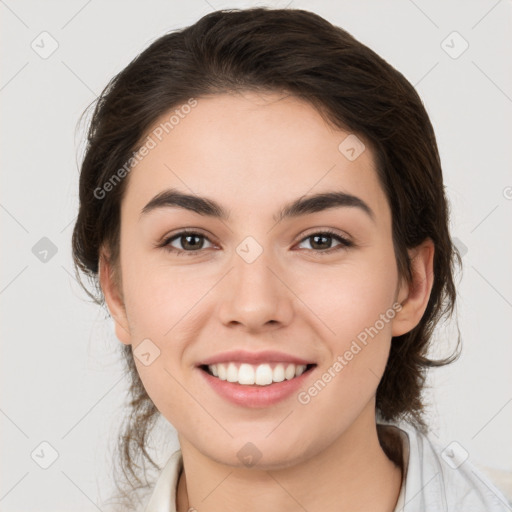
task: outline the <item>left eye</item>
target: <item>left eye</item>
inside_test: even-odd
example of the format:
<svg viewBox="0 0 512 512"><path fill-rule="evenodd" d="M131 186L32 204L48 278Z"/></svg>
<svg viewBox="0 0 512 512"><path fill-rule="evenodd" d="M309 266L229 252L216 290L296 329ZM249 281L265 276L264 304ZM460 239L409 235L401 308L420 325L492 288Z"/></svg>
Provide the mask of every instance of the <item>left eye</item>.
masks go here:
<svg viewBox="0 0 512 512"><path fill-rule="evenodd" d="M350 241L339 235L331 232L320 232L318 233L314 233L304 238L300 243L310 240L310 246L314 249L318 249L317 253L318 252L327 252L333 249L339 248L338 249L352 246L352 243ZM338 246L330 247L325 247L325 245L331 245L330 241L332 242L333 239L339 242Z"/></svg>

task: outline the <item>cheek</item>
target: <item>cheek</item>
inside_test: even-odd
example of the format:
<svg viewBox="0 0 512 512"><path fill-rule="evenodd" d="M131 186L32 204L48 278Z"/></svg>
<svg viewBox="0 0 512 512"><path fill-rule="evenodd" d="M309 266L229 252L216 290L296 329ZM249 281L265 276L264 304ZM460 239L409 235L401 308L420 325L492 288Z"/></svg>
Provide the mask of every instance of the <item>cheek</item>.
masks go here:
<svg viewBox="0 0 512 512"><path fill-rule="evenodd" d="M305 411L312 420L317 413L327 408L332 421L333 433L359 414L361 410L375 394L388 360L391 341L392 321L396 313L393 307L393 296L389 289L372 286L367 289L362 287L353 293L339 293L335 301L329 302L329 309L325 311L325 318L334 334L325 340L329 350L329 356L322 365L316 380L310 388L301 390L305 393L298 402L302 404L310 401L315 405Z"/></svg>
<svg viewBox="0 0 512 512"><path fill-rule="evenodd" d="M174 377L175 371L169 363L170 356L164 352L148 366L143 365L135 356L134 358L139 376L148 395L156 407L174 426L180 419L179 411L188 410L194 405L190 403L190 398L184 393Z"/></svg>
<svg viewBox="0 0 512 512"><path fill-rule="evenodd" d="M304 301L310 309L325 325L334 337L342 343L349 337L355 337L366 328L373 326L377 320L391 308L393 304L397 277L392 263L388 264L352 264L330 269L322 275L312 274L299 280L300 286L297 295L304 297Z"/></svg>
<svg viewBox="0 0 512 512"><path fill-rule="evenodd" d="M392 322L397 312L393 309L397 275L393 259L389 257L376 259L370 264L350 266L332 274L331 279L318 281L311 289L315 292L309 296L308 304L328 328L330 334L325 339L329 344L330 359L327 363L327 369L337 361L343 366L336 365L339 371L330 370L338 376L332 390L337 387L338 393L333 395L333 400L343 401L354 399L347 395L361 393L368 397L376 388L385 368L389 352L392 333Z"/></svg>
<svg viewBox="0 0 512 512"><path fill-rule="evenodd" d="M131 326L139 333L151 334L160 338L169 337L172 333L174 326L181 322L187 323L189 316L193 315L201 299L215 285L215 276L202 275L202 269L198 266L191 265L173 266L165 264L165 259L160 257L159 261L142 254L132 254L126 259L123 269L123 286L125 291L126 307Z"/></svg>

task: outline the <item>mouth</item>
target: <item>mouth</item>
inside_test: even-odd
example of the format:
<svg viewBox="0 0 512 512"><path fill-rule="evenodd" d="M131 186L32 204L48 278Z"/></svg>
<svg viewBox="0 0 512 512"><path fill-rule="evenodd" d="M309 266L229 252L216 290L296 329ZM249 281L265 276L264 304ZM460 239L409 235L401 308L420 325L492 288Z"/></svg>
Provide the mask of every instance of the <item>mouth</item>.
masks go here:
<svg viewBox="0 0 512 512"><path fill-rule="evenodd" d="M199 365L200 369L216 379L244 386L267 386L278 383L295 379L312 370L317 364L296 364L288 362L271 362L259 364L252 364L235 361L226 362L207 365Z"/></svg>

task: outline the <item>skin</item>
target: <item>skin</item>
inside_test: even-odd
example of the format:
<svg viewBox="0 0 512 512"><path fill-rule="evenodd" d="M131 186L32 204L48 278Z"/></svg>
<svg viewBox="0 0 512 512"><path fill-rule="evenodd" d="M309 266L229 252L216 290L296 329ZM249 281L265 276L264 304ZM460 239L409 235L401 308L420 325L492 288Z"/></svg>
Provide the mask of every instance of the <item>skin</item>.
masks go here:
<svg viewBox="0 0 512 512"><path fill-rule="evenodd" d="M433 243L429 240L411 251L414 280L410 284L399 279L391 235L391 211L377 176L370 146L354 161L349 161L337 148L349 133L330 127L312 106L290 95L245 93L199 97L197 106L132 170L121 208L121 286L115 285L106 247L100 260L100 282L121 343L136 345L148 337L161 353L148 367L134 359L147 392L161 413L177 430L185 467L178 486L177 511L184 512L190 507L211 512L232 510L393 511L401 486L401 470L389 460L378 442L375 414L375 394L386 365L392 336L404 334L418 324L425 310L432 286ZM204 380L195 365L203 359L231 349L277 350L317 362L303 389L309 388L350 346L356 335L376 322L395 303L402 303L402 309L307 406L299 403L296 395L268 408L252 409L232 404L215 393ZM375 222L359 208L341 207L276 222L271 218L283 205L304 195L341 189L364 200L375 213ZM211 218L180 208L161 208L139 218L141 210L154 195L169 187L214 199L231 213L228 221ZM179 256L154 245L165 237L185 228L193 228L205 235L202 250ZM264 249L261 255L249 265L235 249L249 235ZM355 242L353 247L345 248L333 237L316 249L310 236L329 228ZM255 466L246 468L236 454L249 441L263 454ZM186 251L186 240L176 238L171 245ZM321 256L322 247L340 249ZM154 126L170 117L166 113Z"/></svg>

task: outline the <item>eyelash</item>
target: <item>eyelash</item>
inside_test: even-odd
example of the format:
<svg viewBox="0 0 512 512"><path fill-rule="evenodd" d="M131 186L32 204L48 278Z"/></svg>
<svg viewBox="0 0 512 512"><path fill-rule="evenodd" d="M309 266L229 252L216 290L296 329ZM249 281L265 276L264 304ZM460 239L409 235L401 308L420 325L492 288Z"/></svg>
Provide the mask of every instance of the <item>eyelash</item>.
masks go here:
<svg viewBox="0 0 512 512"><path fill-rule="evenodd" d="M308 239L316 235L328 235L338 241L340 245L323 250L308 249L321 256L352 247L356 244L333 231L329 229L319 231L309 234L300 240L299 244ZM178 249L170 245L171 242L184 236L189 235L195 235L203 238L211 242L208 237L198 232L191 230L184 230L165 239L159 246L165 250L178 256L192 256L202 251L202 249L189 251Z"/></svg>

